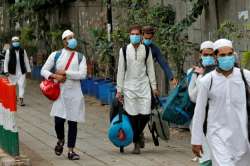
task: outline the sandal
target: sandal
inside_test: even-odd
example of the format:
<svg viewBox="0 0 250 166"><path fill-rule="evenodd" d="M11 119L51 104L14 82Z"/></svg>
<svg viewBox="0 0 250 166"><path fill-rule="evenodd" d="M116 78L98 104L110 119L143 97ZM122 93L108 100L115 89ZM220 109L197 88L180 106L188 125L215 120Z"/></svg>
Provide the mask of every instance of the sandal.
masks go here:
<svg viewBox="0 0 250 166"><path fill-rule="evenodd" d="M62 141L58 141L57 144L57 146L56 144L54 151L55 149L55 154L59 156L63 153L64 140Z"/></svg>
<svg viewBox="0 0 250 166"><path fill-rule="evenodd" d="M72 151L73 152L69 152L68 155L68 159L71 160L79 160L80 158L80 156L74 152Z"/></svg>

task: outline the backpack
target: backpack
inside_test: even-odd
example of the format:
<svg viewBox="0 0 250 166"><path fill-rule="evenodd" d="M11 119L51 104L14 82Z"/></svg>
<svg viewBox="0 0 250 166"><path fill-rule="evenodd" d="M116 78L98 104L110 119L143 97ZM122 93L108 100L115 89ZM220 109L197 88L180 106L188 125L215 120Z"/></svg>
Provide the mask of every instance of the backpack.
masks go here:
<svg viewBox="0 0 250 166"><path fill-rule="evenodd" d="M247 113L248 125L247 123L248 131L248 139L250 143L250 86L248 84L244 74L243 69L240 69L242 78L245 86L246 99Z"/></svg>
<svg viewBox="0 0 250 166"><path fill-rule="evenodd" d="M151 112L150 120L148 124L149 129L152 135L153 141L155 145L155 146L159 146L159 142L158 138L162 138L161 139L166 141L169 140L170 135L169 126L169 122L165 121L162 120L163 110L162 110L160 101L158 97L155 97L155 101L157 102L154 109Z"/></svg>
<svg viewBox="0 0 250 166"><path fill-rule="evenodd" d="M123 106L116 98L113 102L110 113L110 122L111 122L110 126L108 130L108 136L110 141L116 146L120 148L120 152L122 153L124 152L124 148L133 142L133 130L130 121L123 108Z"/></svg>
<svg viewBox="0 0 250 166"><path fill-rule="evenodd" d="M60 56L61 56L62 50L58 50L60 51L57 51L55 56L54 59L54 63L56 66L56 63ZM84 55L80 53L78 52L77 51L78 57L78 63L80 64L82 60L83 56ZM55 66L54 67L55 69Z"/></svg>
<svg viewBox="0 0 250 166"><path fill-rule="evenodd" d="M188 90L188 85L190 80L193 73L193 70L188 74L184 78L169 94L170 94L167 98L166 102L163 103L163 108L164 110L162 118L167 121L178 125L183 125L191 121L192 118L194 113L195 104L190 100Z"/></svg>

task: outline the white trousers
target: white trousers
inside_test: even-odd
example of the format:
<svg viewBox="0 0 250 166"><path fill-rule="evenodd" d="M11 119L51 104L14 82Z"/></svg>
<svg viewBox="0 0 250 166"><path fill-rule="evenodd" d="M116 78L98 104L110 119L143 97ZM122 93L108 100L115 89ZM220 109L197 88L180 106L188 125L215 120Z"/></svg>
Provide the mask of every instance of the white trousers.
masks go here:
<svg viewBox="0 0 250 166"><path fill-rule="evenodd" d="M25 89L26 75L24 74L20 75L9 75L8 80L9 78L10 83L14 84L15 86L17 83L18 87L18 90L19 98L23 98L24 97Z"/></svg>

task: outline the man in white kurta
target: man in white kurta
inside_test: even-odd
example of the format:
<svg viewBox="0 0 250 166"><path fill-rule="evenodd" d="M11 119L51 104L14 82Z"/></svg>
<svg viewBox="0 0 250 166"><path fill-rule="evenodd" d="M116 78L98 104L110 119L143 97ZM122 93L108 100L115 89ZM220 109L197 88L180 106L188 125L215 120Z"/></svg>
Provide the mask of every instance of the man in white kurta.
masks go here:
<svg viewBox="0 0 250 166"><path fill-rule="evenodd" d="M127 45L126 52L126 65L122 49L120 50L118 67L117 80L117 96L120 101L122 100L122 96L124 96L124 108L129 116L131 121L134 134L134 140L135 148L133 152L135 154L140 154L140 136L148 121L151 110L151 88L156 94L156 81L155 77L154 64L151 52L150 50L147 60L146 57L146 49L144 45L140 44L141 40L141 26L135 26L130 29L130 38L131 44Z"/></svg>
<svg viewBox="0 0 250 166"><path fill-rule="evenodd" d="M196 103L198 92L199 82L202 77L211 71L215 69L215 63L214 50L213 42L211 41L205 41L201 44L200 49L200 60L201 64L199 66L195 66L193 69L194 71L192 75L191 80L188 87L188 91L190 99L193 103ZM211 159L210 150L208 146L206 138L204 138L203 145L203 154L201 158L199 160L200 166L202 166L210 163L211 165ZM191 129L193 128L191 127L190 127Z"/></svg>
<svg viewBox="0 0 250 166"><path fill-rule="evenodd" d="M207 101L209 104L207 123L207 139L212 155L212 162L213 166L249 166L250 160L250 147L248 139L247 118L245 86L241 74L240 69L234 67L235 57L234 59L232 42L225 39L220 39L214 44L217 55L218 66L217 69L203 77L200 81L195 111L193 119L192 136L191 142L194 153L198 156L200 156L202 152L202 145L204 141L203 124L205 120L205 113ZM244 74L250 86L250 73L248 70L244 70Z"/></svg>
<svg viewBox="0 0 250 166"><path fill-rule="evenodd" d="M4 63L4 72L8 77L9 81L13 84L18 85L18 89L20 104L21 106L25 106L23 98L24 98L25 90L25 86L26 74L27 72L31 72L31 70L28 57L26 52L25 49L21 48L20 40L19 37L15 36L13 38L12 36L12 41L11 48L7 50L6 51Z"/></svg>
<svg viewBox="0 0 250 166"><path fill-rule="evenodd" d="M52 53L49 57L41 70L41 74L47 79L52 79L56 80L60 82L60 95L58 99L54 101L51 112L51 116L55 117L55 128L58 140L55 150L56 155L61 155L63 151L64 139L64 123L66 119L69 125L68 136L68 146L69 150L68 155L69 160L79 160L80 156L73 151L75 146L77 133L77 122L84 122L85 118L85 109L84 98L83 94L81 90L80 80L85 78L87 74L87 68L86 61L85 57L80 55L80 53L76 52L77 42L72 31L67 30L63 33L62 38L64 45L64 49L62 49L60 55L55 62L55 57L58 51ZM65 67L68 62L70 57L74 52L74 55L68 69L65 72ZM53 74L51 70L54 67L57 70Z"/></svg>

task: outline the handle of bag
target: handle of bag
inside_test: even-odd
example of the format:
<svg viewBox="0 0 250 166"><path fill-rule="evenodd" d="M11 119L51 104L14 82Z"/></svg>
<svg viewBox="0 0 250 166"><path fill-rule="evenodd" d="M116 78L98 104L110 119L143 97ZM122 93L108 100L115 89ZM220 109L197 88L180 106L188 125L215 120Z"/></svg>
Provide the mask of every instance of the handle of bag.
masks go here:
<svg viewBox="0 0 250 166"><path fill-rule="evenodd" d="M65 69L66 71L69 67L73 59L75 52L72 52L68 61L65 67Z"/></svg>
<svg viewBox="0 0 250 166"><path fill-rule="evenodd" d="M191 73L189 73L179 82L177 86L180 85L181 85L186 81L190 82L191 80L192 74L194 73L194 69L193 69L189 72Z"/></svg>

